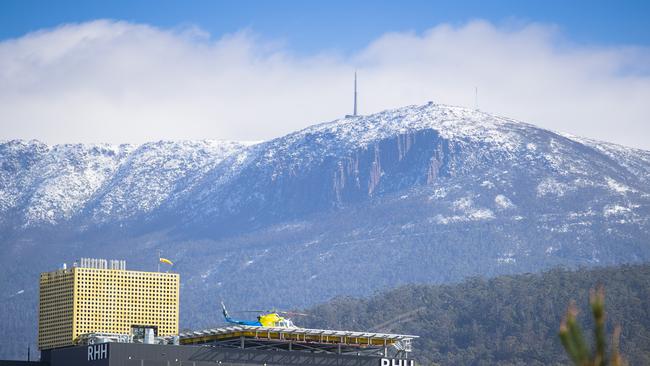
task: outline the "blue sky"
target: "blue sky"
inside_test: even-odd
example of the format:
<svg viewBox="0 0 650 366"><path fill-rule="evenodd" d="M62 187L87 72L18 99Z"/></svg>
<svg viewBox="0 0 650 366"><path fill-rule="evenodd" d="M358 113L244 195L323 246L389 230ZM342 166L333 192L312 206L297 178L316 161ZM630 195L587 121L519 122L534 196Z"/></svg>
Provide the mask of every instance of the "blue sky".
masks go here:
<svg viewBox="0 0 650 366"><path fill-rule="evenodd" d="M524 1L345 1L180 1L160 0L156 1L100 0L79 1L3 0L0 4L0 39L14 38L35 30L54 27L60 24L106 18L149 24L165 28L188 25L195 25L215 36L248 28L265 37L286 41L291 48L298 52L312 52L324 49L332 49L348 52L362 47L373 39L387 32L400 31L420 32L440 23L460 24L473 19L484 19L499 24L523 22L538 22L558 25L570 41L588 44L650 44L650 1L579 1L540 0Z"/></svg>
<svg viewBox="0 0 650 366"><path fill-rule="evenodd" d="M0 139L39 139L49 143L103 142L134 143L165 139L267 140L317 123L332 120L351 112L351 91L353 71L359 71L359 108L362 115L430 101L473 108L475 86L479 91L479 108L485 112L517 119L556 131L618 143L650 150L650 26L650 1L366 1L96 1L65 1L1 0L0 9Z"/></svg>

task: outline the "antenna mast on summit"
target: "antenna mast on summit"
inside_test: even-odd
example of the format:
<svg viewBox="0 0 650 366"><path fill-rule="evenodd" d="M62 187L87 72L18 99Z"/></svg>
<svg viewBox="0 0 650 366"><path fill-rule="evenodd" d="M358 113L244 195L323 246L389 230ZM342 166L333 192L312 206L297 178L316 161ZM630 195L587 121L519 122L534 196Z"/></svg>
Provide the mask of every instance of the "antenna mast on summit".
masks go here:
<svg viewBox="0 0 650 366"><path fill-rule="evenodd" d="M476 110L480 109L478 107L478 89L479 88L475 87L475 110Z"/></svg>
<svg viewBox="0 0 650 366"><path fill-rule="evenodd" d="M357 73L355 69L354 78L354 103L353 116L357 116Z"/></svg>

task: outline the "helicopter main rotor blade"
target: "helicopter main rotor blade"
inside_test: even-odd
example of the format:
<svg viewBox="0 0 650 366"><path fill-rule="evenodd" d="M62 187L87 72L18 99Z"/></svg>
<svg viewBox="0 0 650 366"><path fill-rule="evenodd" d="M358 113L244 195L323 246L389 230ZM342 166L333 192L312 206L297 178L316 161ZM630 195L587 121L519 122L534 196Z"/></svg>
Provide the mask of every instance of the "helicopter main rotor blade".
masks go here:
<svg viewBox="0 0 650 366"><path fill-rule="evenodd" d="M304 313L289 311L277 311L277 313L285 314L289 315L306 316L312 316L309 314Z"/></svg>
<svg viewBox="0 0 650 366"><path fill-rule="evenodd" d="M268 313L273 311L263 310L239 310L237 311L230 311L233 313Z"/></svg>
<svg viewBox="0 0 650 366"><path fill-rule="evenodd" d="M303 316L310 316L310 314L303 313L291 311L284 311L276 310L272 309L274 310L243 310L229 311L232 313L266 313L268 314L273 313L290 315Z"/></svg>

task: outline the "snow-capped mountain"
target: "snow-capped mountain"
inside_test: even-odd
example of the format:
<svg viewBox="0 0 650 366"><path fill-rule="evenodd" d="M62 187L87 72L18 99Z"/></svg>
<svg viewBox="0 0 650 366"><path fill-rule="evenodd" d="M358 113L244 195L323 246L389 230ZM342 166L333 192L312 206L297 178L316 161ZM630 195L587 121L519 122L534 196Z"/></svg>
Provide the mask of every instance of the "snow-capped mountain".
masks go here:
<svg viewBox="0 0 650 366"><path fill-rule="evenodd" d="M205 325L218 319L214 307L219 296L235 306L303 306L338 295L360 295L406 283L456 281L468 276L537 271L554 266L577 266L648 261L650 257L650 152L552 132L531 125L469 109L428 103L320 124L276 139L256 144L218 141L160 142L141 145L46 145L38 142L12 141L0 143L0 248L6 255L0 261L8 276L0 278L1 293L18 294L0 303L35 307L37 273L82 256L126 258L132 268L154 269L156 248L173 258L182 277L182 320L187 327Z"/></svg>
<svg viewBox="0 0 650 366"><path fill-rule="evenodd" d="M496 214L530 219L532 213L544 208L584 215L591 211L597 217L627 213L631 218L644 220L650 180L650 152L557 134L531 125L467 109L430 104L393 110L366 117L344 119L319 125L253 147L245 158L236 155L207 175L207 179L188 195L181 205L174 205L169 209L182 212L188 203L195 214L188 212L186 225L200 225L207 220L213 225L224 222L224 229L243 224L242 230L288 219L299 219L305 214L343 208L355 203L376 201L394 194L411 190L433 191L428 200L435 206L434 215L441 222L494 218ZM488 199L484 208L475 207L477 202Z"/></svg>
<svg viewBox="0 0 650 366"><path fill-rule="evenodd" d="M446 179L475 174L480 170L490 169L496 178L514 173L494 169L499 166L540 176L534 187L535 196L563 196L566 192L599 187L618 194L633 193L647 194L650 177L650 152L546 131L531 125L464 108L430 104L387 111L366 117L348 118L322 124L264 143L257 144L220 141L164 141L140 145L57 145L51 147L36 141L10 141L0 144L0 211L5 222L11 214L13 223L23 227L60 224L71 220L88 225L121 222L135 217L151 221L151 215L189 213L188 225L206 218L223 217L244 211L249 206L267 210L271 218L289 204L301 214L333 208L414 187L444 186ZM496 183L486 178L479 187L488 188ZM499 195L501 202L510 201L506 191ZM249 217L255 222L269 217Z"/></svg>

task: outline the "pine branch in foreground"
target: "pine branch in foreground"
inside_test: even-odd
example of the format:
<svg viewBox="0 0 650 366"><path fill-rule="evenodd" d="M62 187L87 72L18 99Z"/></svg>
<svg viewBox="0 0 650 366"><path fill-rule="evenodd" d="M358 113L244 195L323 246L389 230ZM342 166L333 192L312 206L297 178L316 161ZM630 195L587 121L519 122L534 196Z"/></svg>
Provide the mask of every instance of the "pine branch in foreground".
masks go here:
<svg viewBox="0 0 650 366"><path fill-rule="evenodd" d="M567 310L565 317L561 323L559 335L563 346L573 363L578 366L623 366L627 364L619 353L619 339L621 331L620 327L616 326L613 333L611 354L608 359L607 350L605 324L605 294L603 286L599 286L596 290L590 290L590 304L595 323L594 332L594 339L595 345L593 354L588 347L577 320L578 311L575 302L571 302Z"/></svg>

